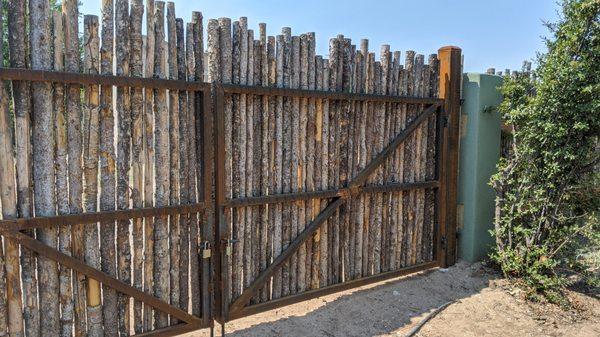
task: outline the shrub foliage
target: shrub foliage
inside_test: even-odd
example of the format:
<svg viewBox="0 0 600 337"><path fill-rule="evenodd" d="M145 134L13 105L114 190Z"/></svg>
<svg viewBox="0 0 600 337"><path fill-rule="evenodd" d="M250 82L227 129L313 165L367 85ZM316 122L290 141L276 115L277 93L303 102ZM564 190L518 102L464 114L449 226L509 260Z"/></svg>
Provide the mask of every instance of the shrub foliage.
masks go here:
<svg viewBox="0 0 600 337"><path fill-rule="evenodd" d="M557 23L546 24L551 34L545 40L547 52L538 54L537 67L532 74L524 72L506 78L502 90L504 100L499 109L505 123L512 128L511 156L502 160L498 166L498 172L491 180L497 192L497 207L494 233L497 246L492 256L507 277L515 277L524 281L535 294L556 295L565 281L555 272L560 261L572 253L572 244L587 233L598 233L600 201L599 167L600 103L600 0L562 0L562 16Z"/></svg>

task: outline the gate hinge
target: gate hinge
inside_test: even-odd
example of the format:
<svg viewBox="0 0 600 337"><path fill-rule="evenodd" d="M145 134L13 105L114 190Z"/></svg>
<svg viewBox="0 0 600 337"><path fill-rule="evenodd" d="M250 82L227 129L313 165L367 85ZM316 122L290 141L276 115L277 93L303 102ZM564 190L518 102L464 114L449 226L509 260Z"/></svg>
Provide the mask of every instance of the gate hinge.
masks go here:
<svg viewBox="0 0 600 337"><path fill-rule="evenodd" d="M442 119L442 123L443 127L447 127L448 125L448 116L443 116Z"/></svg>

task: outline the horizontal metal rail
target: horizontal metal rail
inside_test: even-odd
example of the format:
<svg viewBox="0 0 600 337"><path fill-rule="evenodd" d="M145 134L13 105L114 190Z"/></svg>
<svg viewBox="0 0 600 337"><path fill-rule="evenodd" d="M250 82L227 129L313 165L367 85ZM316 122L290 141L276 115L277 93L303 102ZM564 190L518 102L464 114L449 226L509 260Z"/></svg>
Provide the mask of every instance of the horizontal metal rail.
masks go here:
<svg viewBox="0 0 600 337"><path fill-rule="evenodd" d="M351 192L349 188L345 188L303 192L279 194L263 196L231 199L225 202L225 207L235 208L242 207L278 203L315 199L326 199L346 195ZM430 181L407 183L391 183L383 185L370 185L357 188L357 193L377 193L419 189L437 188L439 185L439 181Z"/></svg>
<svg viewBox="0 0 600 337"><path fill-rule="evenodd" d="M429 104L442 103L443 99L424 97L402 96L396 96L354 93L310 90L285 88L254 86L227 84L217 84L222 86L224 93L252 94L256 95L279 96L305 98L314 98L338 100L363 101L398 103L423 104Z"/></svg>
<svg viewBox="0 0 600 337"><path fill-rule="evenodd" d="M266 311L285 306L338 292L400 277L419 272L436 270L434 268L439 267L437 260L403 268L396 270L368 276L353 280L345 281L345 282L310 290L297 294L288 296L262 303L247 306L240 311L233 313L228 317L232 320L237 319Z"/></svg>
<svg viewBox="0 0 600 337"><path fill-rule="evenodd" d="M102 221L112 221L170 215L196 213L203 211L206 205L202 202L193 204L183 205L144 208L123 210L107 211L96 212L66 215L46 217L21 218L0 220L0 231L7 230L20 230L58 226L85 224L94 223Z"/></svg>
<svg viewBox="0 0 600 337"><path fill-rule="evenodd" d="M197 91L210 90L210 84L203 82L195 82L179 80L172 80L153 78L122 76L78 73L38 70L18 68L4 68L0 67L0 80L28 81L37 82L46 82L87 85L96 85L130 87L143 88L180 90L189 91Z"/></svg>

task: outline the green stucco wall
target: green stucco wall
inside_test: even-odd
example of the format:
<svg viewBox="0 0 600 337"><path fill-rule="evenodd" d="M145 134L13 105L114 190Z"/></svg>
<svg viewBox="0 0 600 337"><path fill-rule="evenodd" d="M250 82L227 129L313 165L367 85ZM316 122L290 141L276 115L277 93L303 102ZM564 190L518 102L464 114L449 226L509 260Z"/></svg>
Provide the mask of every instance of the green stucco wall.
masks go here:
<svg viewBox="0 0 600 337"><path fill-rule="evenodd" d="M496 164L500 155L501 123L500 116L496 108L500 103L502 98L500 93L497 89L502 83L502 78L498 76L474 73L463 74L463 101L461 116L461 127L460 150L458 204L459 248L459 256L468 261L477 261L486 258L493 241L488 231L493 228L494 206L495 193L489 185L490 176L496 172Z"/></svg>

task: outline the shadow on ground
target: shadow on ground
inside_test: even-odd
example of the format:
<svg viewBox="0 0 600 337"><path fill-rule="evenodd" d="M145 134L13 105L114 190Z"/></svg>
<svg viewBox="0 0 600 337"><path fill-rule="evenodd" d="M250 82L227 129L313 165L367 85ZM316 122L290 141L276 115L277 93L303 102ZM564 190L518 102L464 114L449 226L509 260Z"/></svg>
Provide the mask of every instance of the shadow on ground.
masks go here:
<svg viewBox="0 0 600 337"><path fill-rule="evenodd" d="M399 333L401 335L408 330L425 315L446 302L472 296L487 286L491 277L480 264L471 265L461 262L446 270L437 270L356 289L315 299L227 323L226 330L227 336L236 337L281 336L327 336L331 337L354 336L376 336ZM205 336L203 332L192 334L196 336ZM217 327L216 336L221 332Z"/></svg>

